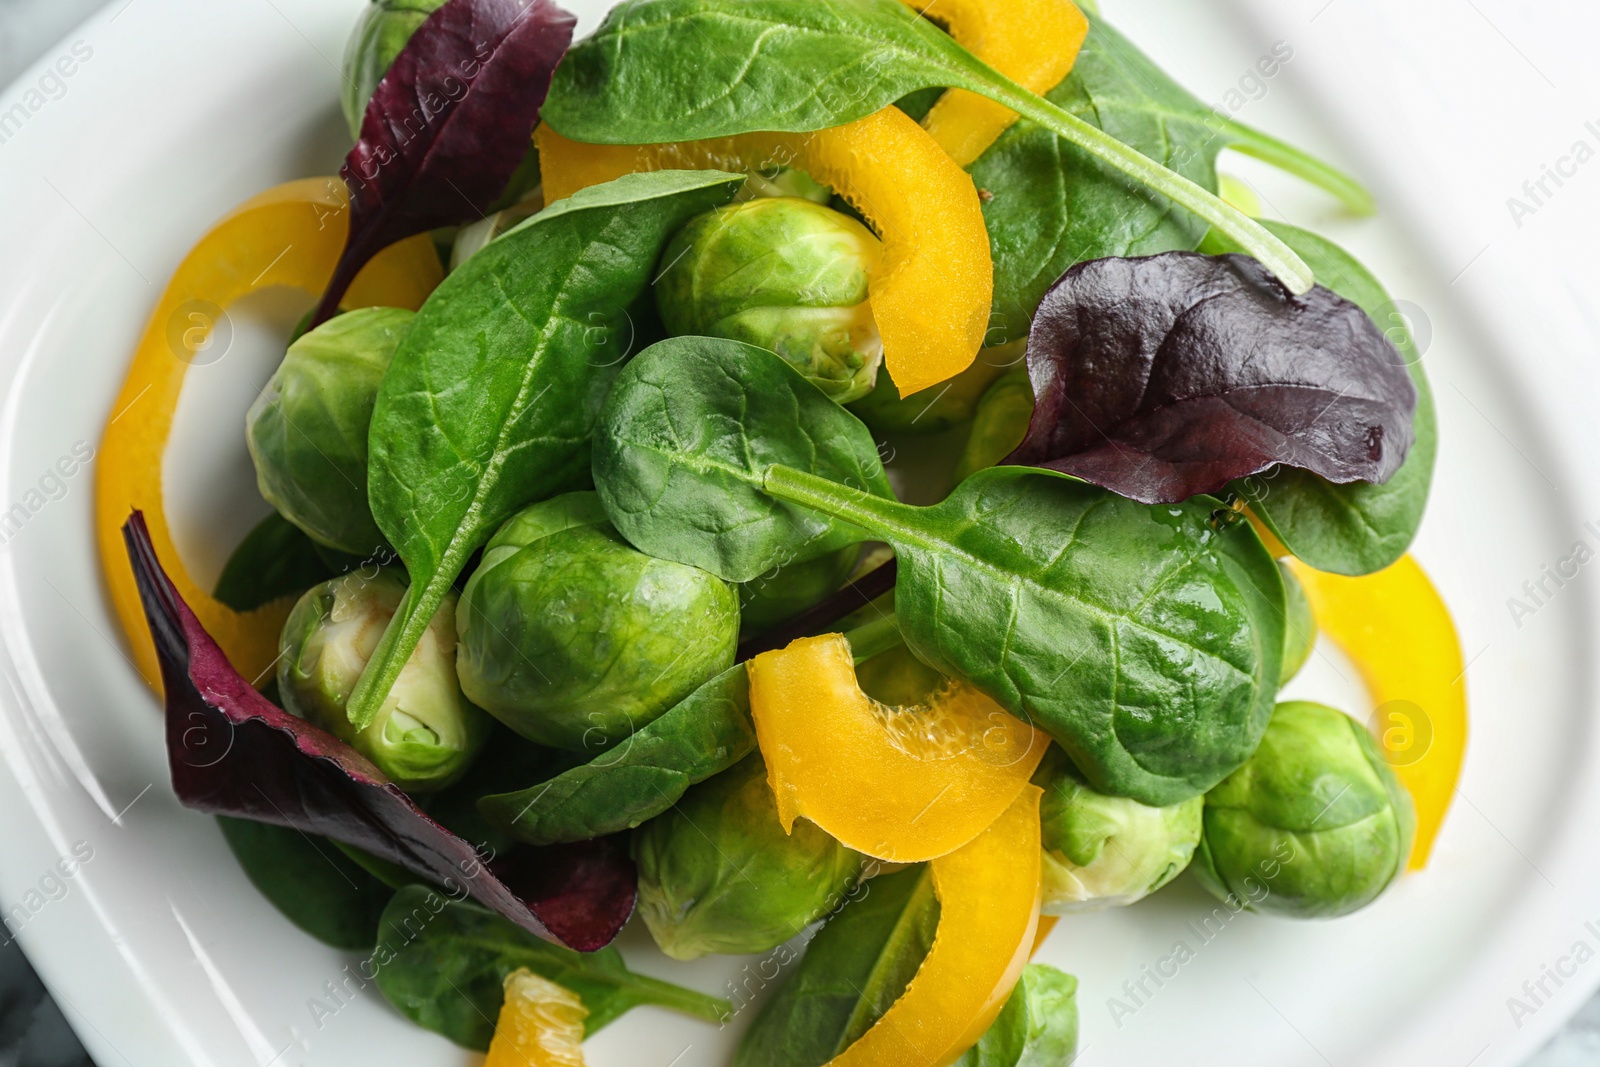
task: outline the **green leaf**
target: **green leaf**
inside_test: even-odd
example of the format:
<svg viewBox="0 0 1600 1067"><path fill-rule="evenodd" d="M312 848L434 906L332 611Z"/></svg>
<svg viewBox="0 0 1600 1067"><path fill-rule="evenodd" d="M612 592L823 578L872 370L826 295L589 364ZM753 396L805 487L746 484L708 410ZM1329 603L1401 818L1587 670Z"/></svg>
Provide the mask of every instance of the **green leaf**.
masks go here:
<svg viewBox="0 0 1600 1067"><path fill-rule="evenodd" d="M867 493L893 496L871 432L774 353L726 338L680 337L660 342L639 355L623 370L602 411L595 441L593 472L598 493L615 528L643 552L703 568L727 580L743 583L788 563L811 559L865 539L860 530L801 509L775 505L762 489L764 469L776 463L797 466Z"/></svg>
<svg viewBox="0 0 1600 1067"><path fill-rule="evenodd" d="M557 70L541 116L556 130L573 140L617 144L639 144L717 137L762 130L807 132L857 120L919 89L940 86L962 88L987 97L1054 132L1140 184L1179 203L1242 243L1295 293L1311 288L1312 274L1287 246L1208 190L1146 157L1083 119L1030 92L982 62L899 0L622 0L594 34L572 47Z"/></svg>
<svg viewBox="0 0 1600 1067"><path fill-rule="evenodd" d="M216 599L235 611L248 612L280 597L295 596L335 574L321 558L314 541L276 512L272 512L251 530L235 549L218 578L214 592Z"/></svg>
<svg viewBox="0 0 1600 1067"><path fill-rule="evenodd" d="M1267 226L1298 251L1314 268L1321 283L1364 309L1385 332L1403 356L1418 393L1414 417L1415 441L1403 465L1387 483L1333 483L1307 471L1279 467L1236 484L1254 512L1297 558L1318 570L1357 576L1383 569L1404 554L1416 535L1427 503L1438 446L1436 406L1414 342L1404 320L1378 280L1350 254L1327 239L1286 224L1267 221ZM1238 246L1214 233L1208 236L1200 250L1212 254L1239 251Z"/></svg>
<svg viewBox="0 0 1600 1067"><path fill-rule="evenodd" d="M1076 978L1048 965L1031 964L1026 966L1000 1014L976 1045L966 1051L952 1067L1064 1067L1072 1063L1076 1053L1079 1020L1075 997L1078 984Z"/></svg>
<svg viewBox="0 0 1600 1067"><path fill-rule="evenodd" d="M1036 123L1020 119L968 168L975 184L993 195L982 205L995 267L994 326L1003 327L1006 341L1023 337L1044 292L1073 264L1102 258L1152 255L1173 250L1193 250L1206 233L1207 223ZM1214 111L1175 82L1112 27L1095 19L1070 75L1046 95L1047 99L1200 186L1216 191L1216 159L1225 142L1216 135Z"/></svg>
<svg viewBox="0 0 1600 1067"><path fill-rule="evenodd" d="M716 171L664 171L630 175L559 201L494 241L446 278L418 311L380 386L370 433L369 497L374 517L407 566L412 581L406 599L389 624L347 706L357 728L369 724L445 595L471 555L509 515L527 503L582 484L588 477L590 435L602 401L625 353L606 346L612 336L626 336L626 310L648 285L665 241L688 219L729 200L743 178Z"/></svg>
<svg viewBox="0 0 1600 1067"><path fill-rule="evenodd" d="M732 1013L728 1001L630 972L615 947L582 954L539 939L492 912L469 903L452 901L428 887L412 886L399 890L383 913L379 943L373 957L377 985L391 1005L410 1020L470 1049L487 1049L503 998L502 982L508 973L523 966L579 995L588 1011L586 1034L592 1034L635 1006L652 1003L716 1023Z"/></svg>
<svg viewBox="0 0 1600 1067"><path fill-rule="evenodd" d="M380 918L393 891L344 855L332 842L290 828L249 820L218 816L217 821L224 837L250 881L286 918L316 939L341 950L360 951L370 949L377 941Z"/></svg>
<svg viewBox="0 0 1600 1067"><path fill-rule="evenodd" d="M670 809L690 786L730 768L756 747L750 716L748 672L741 662L710 679L677 705L590 761L533 787L481 797L477 807L485 819L523 841L535 845L583 840L632 828Z"/></svg>
<svg viewBox="0 0 1600 1067"><path fill-rule="evenodd" d="M814 936L798 966L758 1014L741 1042L733 1067L821 1067L865 1033L902 994L932 946L940 909L927 866L921 865L862 883L854 890L851 900Z"/></svg>
<svg viewBox="0 0 1600 1067"><path fill-rule="evenodd" d="M894 546L900 567L896 590L897 615L908 647L932 667L974 684L1014 714L1039 724L1057 740L1098 790L1162 807L1202 793L1243 763L1254 750L1270 717L1283 655L1285 595L1278 568L1249 526L1208 496L1173 505L1146 506L1050 472L1014 467L992 468L973 475L939 506L919 508L871 497L807 473L778 466L767 471L768 492L851 523Z"/></svg>

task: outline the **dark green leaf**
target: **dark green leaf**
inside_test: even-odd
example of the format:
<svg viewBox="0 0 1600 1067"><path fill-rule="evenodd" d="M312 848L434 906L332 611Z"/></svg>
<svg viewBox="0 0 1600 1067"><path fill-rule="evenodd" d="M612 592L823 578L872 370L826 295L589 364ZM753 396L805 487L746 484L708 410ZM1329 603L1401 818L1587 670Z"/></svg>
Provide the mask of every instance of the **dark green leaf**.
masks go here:
<svg viewBox="0 0 1600 1067"><path fill-rule="evenodd" d="M563 135L580 141L633 144L722 136L755 130L810 131L854 121L919 89L956 85L975 89L996 75L935 26L894 0L634 0L614 7L597 31L573 47L559 66L543 110L544 120Z"/></svg>
<svg viewBox="0 0 1600 1067"><path fill-rule="evenodd" d="M352 722L363 728L371 720L453 581L494 529L518 507L580 484L589 476L589 434L620 361L607 342L612 334L626 335L626 309L646 289L665 241L688 219L730 199L743 178L715 171L632 174L561 200L485 247L441 283L417 314L380 387L370 434L369 498L379 526L405 562L412 580L407 598L389 625L348 704Z"/></svg>
<svg viewBox="0 0 1600 1067"><path fill-rule="evenodd" d="M249 612L279 597L295 596L333 575L310 538L276 512L272 512L247 534L228 559L217 581L214 593L216 599L235 611Z"/></svg>
<svg viewBox="0 0 1600 1067"><path fill-rule="evenodd" d="M874 442L866 428L775 354L731 339L679 336L651 346L624 369L604 406L596 436L593 469L596 487L613 525L641 551L706 569L729 581L744 582L791 562L810 559L865 539L860 530L801 509L776 504L761 490L764 469L779 462L817 473L857 490L888 497L893 496Z"/></svg>
<svg viewBox="0 0 1600 1067"><path fill-rule="evenodd" d="M1368 574L1387 566L1404 554L1419 528L1430 490L1438 445L1435 403L1418 352L1404 320L1377 279L1346 251L1325 238L1285 224L1267 221L1266 226L1297 251L1315 271L1321 283L1365 310L1398 348L1418 393L1414 418L1415 441L1404 464L1387 482L1335 484L1304 470L1277 468L1235 484L1249 501L1253 511L1298 558L1318 570L1350 575ZM1213 254L1238 250L1236 245L1212 233L1200 250Z"/></svg>
<svg viewBox="0 0 1600 1067"><path fill-rule="evenodd" d="M737 663L707 682L673 708L590 761L530 788L484 796L477 805L485 819L526 843L539 844L582 840L635 827L671 808L689 787L733 766L754 748L755 740L749 712L748 673L743 663Z"/></svg>
<svg viewBox="0 0 1600 1067"><path fill-rule="evenodd" d="M982 205L996 270L992 325L1002 328L1005 335L991 333L991 343L1021 338L1045 290L1073 264L1113 256L1141 256L1176 250L1193 250L1207 231L1204 221L1042 126L1024 119L1017 122L968 169L976 185L993 195ZM1046 96L1050 101L1208 190L1217 190L1216 157L1227 141L1217 135L1214 111L1182 88L1114 29L1096 18L1070 75Z"/></svg>
<svg viewBox="0 0 1600 1067"><path fill-rule="evenodd" d="M812 507L861 527L894 547L900 567L896 590L897 613L907 645L928 665L971 682L1013 713L1044 727L1062 746L1098 790L1161 807L1202 793L1248 759L1266 726L1278 684L1284 636L1284 592L1278 568L1249 526L1206 496L1173 505L1145 506L1074 480L1024 468L994 468L972 475L940 506L917 508L856 493L807 473L777 467L768 471L766 489L783 500Z"/></svg>
<svg viewBox="0 0 1600 1067"><path fill-rule="evenodd" d="M725 136L761 130L809 132L857 120L919 89L940 86L962 88L994 100L1049 129L1144 186L1179 203L1239 240L1295 294L1309 290L1314 278L1294 253L1243 213L1219 200L1212 191L1154 162L1090 122L1030 92L983 63L907 5L891 0L624 0L611 10L597 32L571 49L557 71L542 115L552 128L573 140L617 144L640 144Z"/></svg>
<svg viewBox="0 0 1600 1067"><path fill-rule="evenodd" d="M290 828L249 820L220 816L216 818L224 837L252 884L290 921L320 941L345 951L369 950L377 940L380 917L393 891L353 862L331 842Z"/></svg>
<svg viewBox="0 0 1600 1067"><path fill-rule="evenodd" d="M375 956L377 986L398 1011L412 1021L468 1048L487 1049L503 998L502 983L508 973L523 966L579 995L587 1009L586 1032L592 1034L635 1006L652 1003L714 1022L726 1018L732 1009L727 1001L630 972L615 947L582 954L541 940L477 905L450 900L428 887L411 886L397 892L384 912Z"/></svg>
<svg viewBox="0 0 1600 1067"><path fill-rule="evenodd" d="M733 1067L820 1067L864 1034L902 994L932 946L940 911L927 867L919 866L869 880L856 888L850 901L814 936L798 966L756 1017L740 1045Z"/></svg>
<svg viewBox="0 0 1600 1067"><path fill-rule="evenodd" d="M1078 1032L1078 1015L1076 1003L1077 979L1048 965L1030 963L1024 970L1000 1014L976 1045L966 1051L952 1067L1067 1067L1075 1058Z"/></svg>

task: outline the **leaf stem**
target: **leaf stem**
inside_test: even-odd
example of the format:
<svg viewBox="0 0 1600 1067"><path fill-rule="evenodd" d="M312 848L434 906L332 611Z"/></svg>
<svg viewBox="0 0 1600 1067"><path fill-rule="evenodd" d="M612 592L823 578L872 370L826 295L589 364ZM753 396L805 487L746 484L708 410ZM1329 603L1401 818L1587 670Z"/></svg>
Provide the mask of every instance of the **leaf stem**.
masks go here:
<svg viewBox="0 0 1600 1067"><path fill-rule="evenodd" d="M731 1017L733 1010L732 1004L726 999L705 994L670 983L635 973L629 976L629 987L642 1002L675 1010L690 1016L712 1022L721 1022Z"/></svg>
<svg viewBox="0 0 1600 1067"><path fill-rule="evenodd" d="M1372 194L1355 178L1333 166L1264 132L1230 119L1222 126L1230 149L1262 161L1328 192L1337 198L1354 214L1365 217L1376 213L1376 205Z"/></svg>
<svg viewBox="0 0 1600 1067"><path fill-rule="evenodd" d="M1186 208L1235 240L1248 254L1256 258L1294 294L1304 294L1316 283L1313 273L1296 252L1254 220L1199 185L1165 167L1089 123L1025 89L991 69L986 71L990 85L977 82L963 87L983 94L1068 140L1110 166Z"/></svg>
<svg viewBox="0 0 1600 1067"><path fill-rule="evenodd" d="M916 509L897 501L886 499L856 488L843 485L817 475L782 465L774 465L765 470L762 489L771 496L803 506L848 523L891 543L922 542L914 524L907 521Z"/></svg>
<svg viewBox="0 0 1600 1067"><path fill-rule="evenodd" d="M903 641L895 614L884 614L849 631L844 635L851 647L854 660L858 664L894 647Z"/></svg>
<svg viewBox="0 0 1600 1067"><path fill-rule="evenodd" d="M346 703L346 714L351 724L358 730L363 729L373 721L450 587L456 570L442 567L434 571L424 586L411 585L396 612L391 618Z"/></svg>

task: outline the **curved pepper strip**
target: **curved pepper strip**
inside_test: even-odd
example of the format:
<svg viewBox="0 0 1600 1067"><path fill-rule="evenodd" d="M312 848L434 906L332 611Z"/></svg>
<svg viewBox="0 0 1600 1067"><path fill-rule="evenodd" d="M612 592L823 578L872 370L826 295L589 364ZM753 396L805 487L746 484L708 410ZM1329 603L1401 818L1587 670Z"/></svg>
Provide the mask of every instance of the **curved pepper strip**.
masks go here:
<svg viewBox="0 0 1600 1067"><path fill-rule="evenodd" d="M1453 798L1463 762L1468 729L1465 671L1460 643L1450 613L1429 578L1409 554L1382 571L1354 578L1317 571L1296 560L1290 563L1305 590L1320 630L1349 654L1362 675L1378 713L1378 740L1392 767L1414 799L1418 828L1408 867L1416 871L1425 866L1434 841Z"/></svg>
<svg viewBox="0 0 1600 1067"><path fill-rule="evenodd" d="M788 832L797 817L804 817L853 850L890 862L920 862L954 852L982 833L1022 793L1050 742L1046 733L1014 718L969 684L951 681L917 709L890 709L872 700L858 686L851 644L839 633L795 640L784 649L764 653L749 661L751 714L782 824Z"/></svg>
<svg viewBox="0 0 1600 1067"><path fill-rule="evenodd" d="M1030 784L992 825L970 843L931 864L934 887L940 903L940 916L932 947L904 993L864 1035L828 1063L827 1067L946 1067L980 1039L1002 1009L1032 951L1039 921L1041 848L1039 809L1042 790Z"/></svg>
<svg viewBox="0 0 1600 1067"><path fill-rule="evenodd" d="M234 612L198 587L182 566L165 516L161 471L169 433L188 367L208 341L215 318L238 298L278 285L299 288L315 299L325 288L344 245L348 219L346 189L336 178L308 178L273 187L238 206L201 238L177 268L149 320L110 415L100 446L96 490L96 531L101 561L112 602L130 643L135 664L151 688L159 688L159 670L120 530L132 510L144 512L156 550L178 591L243 676L257 680L276 659L278 634L291 603L284 599L248 613ZM379 305L417 309L443 275L429 236L424 234L389 247L362 270L342 304L348 308Z"/></svg>
<svg viewBox="0 0 1600 1067"><path fill-rule="evenodd" d="M931 10L945 26L951 37L975 56L1030 91L1042 95L1066 78L1088 33L1089 21L1070 0L903 0L924 16ZM923 119L924 128L962 168L972 164L1018 117L1016 112L968 90L952 89L945 93Z"/></svg>
<svg viewBox="0 0 1600 1067"><path fill-rule="evenodd" d="M535 134L547 203L637 170L714 168L741 171L793 165L836 191L862 213L883 241L882 264L869 280L869 299L884 346L886 365L902 397L952 378L971 364L983 342L994 287L989 241L975 187L969 177L918 124L893 106L846 125L809 133L759 133L698 141L640 146L595 145L571 141L541 123Z"/></svg>

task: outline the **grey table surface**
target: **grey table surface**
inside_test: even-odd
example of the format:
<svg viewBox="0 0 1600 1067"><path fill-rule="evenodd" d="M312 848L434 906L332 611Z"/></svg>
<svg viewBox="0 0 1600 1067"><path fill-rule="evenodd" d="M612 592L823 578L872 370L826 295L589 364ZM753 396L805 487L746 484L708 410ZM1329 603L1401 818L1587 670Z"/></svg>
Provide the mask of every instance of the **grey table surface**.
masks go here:
<svg viewBox="0 0 1600 1067"><path fill-rule="evenodd" d="M4 944L0 946L0 1067L93 1067L65 1019L33 971L19 947L0 931ZM7 85L30 63L102 4L104 0L0 0L0 86ZM1590 1067L1600 1063L1600 995L1590 1001L1526 1067Z"/></svg>

